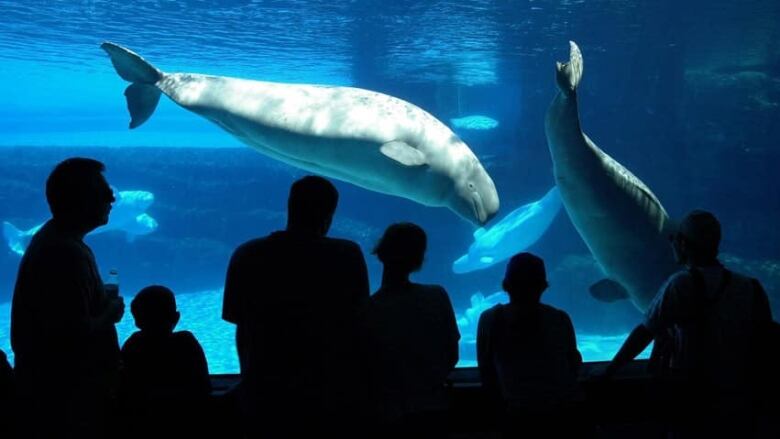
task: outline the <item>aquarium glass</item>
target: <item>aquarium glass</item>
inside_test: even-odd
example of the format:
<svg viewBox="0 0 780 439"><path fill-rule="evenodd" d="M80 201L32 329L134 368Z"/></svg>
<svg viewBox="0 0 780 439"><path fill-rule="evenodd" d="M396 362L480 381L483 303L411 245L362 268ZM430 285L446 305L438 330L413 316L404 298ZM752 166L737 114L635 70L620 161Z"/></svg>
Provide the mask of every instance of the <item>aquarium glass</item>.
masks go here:
<svg viewBox="0 0 780 439"><path fill-rule="evenodd" d="M577 42L584 56L584 75L578 91L581 125L592 140L650 187L674 220L696 206L713 211L723 222L722 261L733 269L761 279L776 310L780 276L780 187L777 182L780 156L780 52L777 45L780 3L774 0L708 1L583 0L341 1L322 0L54 1L0 1L0 220L4 222L4 240L0 250L0 348L10 354L9 331L10 302L21 253L32 229L50 218L43 191L45 179L56 163L70 156L96 157L107 165L106 177L122 196L124 207L114 206L114 227L86 237L104 277L116 268L126 303L145 285L165 284L174 290L182 317L177 329L193 331L205 349L211 373L237 373L233 326L221 321L221 301L227 262L240 243L285 227L287 191L294 180L310 173L255 151L213 123L163 97L149 121L131 131L123 90L128 84L117 75L100 43L109 40L134 50L163 71L197 73L284 83L359 87L395 96L422 108L452 129L471 148L496 184L502 208L488 227L521 206L541 200L554 187L553 165L545 134L545 113L556 93L555 62L568 60L570 39ZM379 288L382 266L370 252L386 226L396 221L412 221L428 231L429 246L424 266L414 280L444 285L451 299L462 335L460 366L475 366L475 331L480 312L507 298L500 291L506 260L457 274L452 267L474 241L475 226L444 207L429 207L402 197L382 194L336 179L341 198L330 235L357 241L366 256L372 292ZM512 251L529 251L544 258L550 285L541 300L570 314L580 350L586 361L608 360L643 315L630 301L602 302L593 299L588 288L605 276L570 219L565 206L544 221L519 225L528 228L503 244ZM118 327L122 342L135 330L129 308ZM542 206L533 215L550 214Z"/></svg>

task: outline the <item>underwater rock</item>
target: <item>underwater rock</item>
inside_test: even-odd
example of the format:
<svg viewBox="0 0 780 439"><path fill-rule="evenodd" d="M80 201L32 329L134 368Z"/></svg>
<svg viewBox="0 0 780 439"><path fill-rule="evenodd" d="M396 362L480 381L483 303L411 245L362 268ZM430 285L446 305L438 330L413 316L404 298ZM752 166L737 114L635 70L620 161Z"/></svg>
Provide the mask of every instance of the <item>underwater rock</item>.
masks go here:
<svg viewBox="0 0 780 439"><path fill-rule="evenodd" d="M486 268L503 261L533 245L547 230L561 208L561 202L558 188L553 186L544 197L534 202L519 207L488 229L480 228L474 233L474 241L470 246L467 253L455 261L452 266L452 270L456 273L463 273Z"/></svg>

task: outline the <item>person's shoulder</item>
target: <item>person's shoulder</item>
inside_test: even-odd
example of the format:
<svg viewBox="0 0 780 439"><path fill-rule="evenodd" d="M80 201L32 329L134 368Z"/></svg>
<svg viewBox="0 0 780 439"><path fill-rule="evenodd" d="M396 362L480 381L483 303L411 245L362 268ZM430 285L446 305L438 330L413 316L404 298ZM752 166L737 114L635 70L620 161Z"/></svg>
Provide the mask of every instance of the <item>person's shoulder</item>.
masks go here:
<svg viewBox="0 0 780 439"><path fill-rule="evenodd" d="M181 331L177 331L172 333L172 337L177 340L183 340L188 342L192 342L193 341L197 342L197 340L193 333L187 330L183 330Z"/></svg>
<svg viewBox="0 0 780 439"><path fill-rule="evenodd" d="M671 274L667 280L667 284L672 285L677 285L689 283L693 282L695 274L690 270L684 269L686 270L679 270L675 273Z"/></svg>
<svg viewBox="0 0 780 439"><path fill-rule="evenodd" d="M728 270L732 280L741 283L750 283L759 282L757 279L746 274L742 273L729 269Z"/></svg>
<svg viewBox="0 0 780 439"><path fill-rule="evenodd" d="M564 311L551 305L544 303L539 303L539 308L543 313L547 313L555 315L566 315L568 314Z"/></svg>
<svg viewBox="0 0 780 439"><path fill-rule="evenodd" d="M237 252L241 252L250 251L254 249L261 248L268 245L273 239L273 235L269 235L267 236L259 237L251 239L239 245L236 249Z"/></svg>
<svg viewBox="0 0 780 439"><path fill-rule="evenodd" d="M498 313L502 312L502 311L507 305L499 303L483 311L480 315L479 321L492 321Z"/></svg>
<svg viewBox="0 0 780 439"><path fill-rule="evenodd" d="M236 258L246 257L260 253L261 253L271 245L274 235L272 234L267 236L255 238L247 241L239 245L233 252L233 257Z"/></svg>
<svg viewBox="0 0 780 439"><path fill-rule="evenodd" d="M143 336L140 330L135 332L131 334L122 346L121 350L123 354L130 353L136 351L143 343Z"/></svg>
<svg viewBox="0 0 780 439"><path fill-rule="evenodd" d="M448 298L448 294L443 286L435 284L423 284L413 283L412 286L414 290L419 294L434 296L437 298Z"/></svg>
<svg viewBox="0 0 780 439"><path fill-rule="evenodd" d="M729 285L730 283L729 289L736 289L742 293L746 293L743 297L749 297L756 298L756 294L766 296L766 292L763 284L756 278L743 273L738 272L728 269L730 276Z"/></svg>
<svg viewBox="0 0 780 439"><path fill-rule="evenodd" d="M39 233L34 236L25 254L26 260L39 260L56 259L63 263L68 264L77 263L85 258L89 258L89 252L85 244L81 243L74 239L65 237L52 232L46 233Z"/></svg>
<svg viewBox="0 0 780 439"><path fill-rule="evenodd" d="M434 294L446 294L446 291L444 287L438 284L428 284L414 283L413 285L420 290L424 292L428 292Z"/></svg>
<svg viewBox="0 0 780 439"><path fill-rule="evenodd" d="M341 238L337 238L325 237L320 241L322 245L321 249L326 253L336 258L341 258L353 261L363 258L363 254L359 245L353 241Z"/></svg>
<svg viewBox="0 0 780 439"><path fill-rule="evenodd" d="M175 343L186 346L201 346L194 334L186 330L181 331L177 331L172 334L172 339Z"/></svg>
<svg viewBox="0 0 780 439"><path fill-rule="evenodd" d="M679 270L668 277L661 287L660 292L664 294L669 294L681 291L686 291L691 290L694 286L696 281L695 279L696 273L686 269L684 270Z"/></svg>
<svg viewBox="0 0 780 439"><path fill-rule="evenodd" d="M361 251L359 245L355 242L347 239L341 238L328 237L324 237L323 242L324 244L333 248L340 249L344 251L350 251L352 252L357 251Z"/></svg>
<svg viewBox="0 0 780 439"><path fill-rule="evenodd" d="M541 312L554 317L555 318L562 321L569 321L571 320L569 315L566 311L544 303L539 304Z"/></svg>

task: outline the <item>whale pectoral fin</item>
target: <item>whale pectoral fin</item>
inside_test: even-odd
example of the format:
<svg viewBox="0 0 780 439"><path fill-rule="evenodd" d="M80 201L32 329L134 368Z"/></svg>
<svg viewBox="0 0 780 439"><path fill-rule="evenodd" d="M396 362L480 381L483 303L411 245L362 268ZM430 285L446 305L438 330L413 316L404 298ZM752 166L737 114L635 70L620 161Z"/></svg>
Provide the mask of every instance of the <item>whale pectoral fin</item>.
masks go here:
<svg viewBox="0 0 780 439"><path fill-rule="evenodd" d="M421 166L426 164L425 156L421 151L402 141L393 141L383 144L380 148L380 152L387 157L406 166Z"/></svg>
<svg viewBox="0 0 780 439"><path fill-rule="evenodd" d="M589 288L590 294L597 300L604 302L614 302L620 300L628 299L629 295L626 289L622 285L615 281L610 279L602 279L594 284Z"/></svg>

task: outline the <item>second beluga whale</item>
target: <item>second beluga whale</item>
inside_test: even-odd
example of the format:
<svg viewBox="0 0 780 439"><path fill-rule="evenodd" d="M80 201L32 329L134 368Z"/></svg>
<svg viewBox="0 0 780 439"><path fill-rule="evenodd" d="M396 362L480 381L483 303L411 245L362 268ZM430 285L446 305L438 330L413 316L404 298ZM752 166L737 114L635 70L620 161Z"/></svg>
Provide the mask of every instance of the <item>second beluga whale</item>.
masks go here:
<svg viewBox="0 0 780 439"><path fill-rule="evenodd" d="M160 71L134 52L106 41L101 46L109 55L119 76L132 83L124 92L131 117L130 128L139 127L153 114L162 92L184 108L208 119L244 143L273 158L308 171L348 182L367 189L410 199L424 205L447 207L478 226L487 223L499 210L499 198L493 181L470 148L442 122L413 104L391 96L359 88L277 83L188 73L167 73Z"/></svg>
<svg viewBox="0 0 780 439"><path fill-rule="evenodd" d="M541 238L549 227L561 208L561 201L558 189L554 186L541 199L521 206L499 221L495 222L489 229L479 228L474 234L474 242L470 245L467 253L453 262L452 268L454 273L464 273L486 268L508 259L517 253L525 250Z"/></svg>
<svg viewBox="0 0 780 439"><path fill-rule="evenodd" d="M557 63L557 83L559 90L546 114L545 129L549 148L554 165L554 176L565 208L574 225L607 277L590 288L595 298L610 301L629 297L640 311L644 311L664 282L677 268L668 237L676 230L660 201L644 183L627 169L603 151L582 131L579 118L577 90L583 74L583 58L575 42L570 42L570 59L568 63Z"/></svg>

